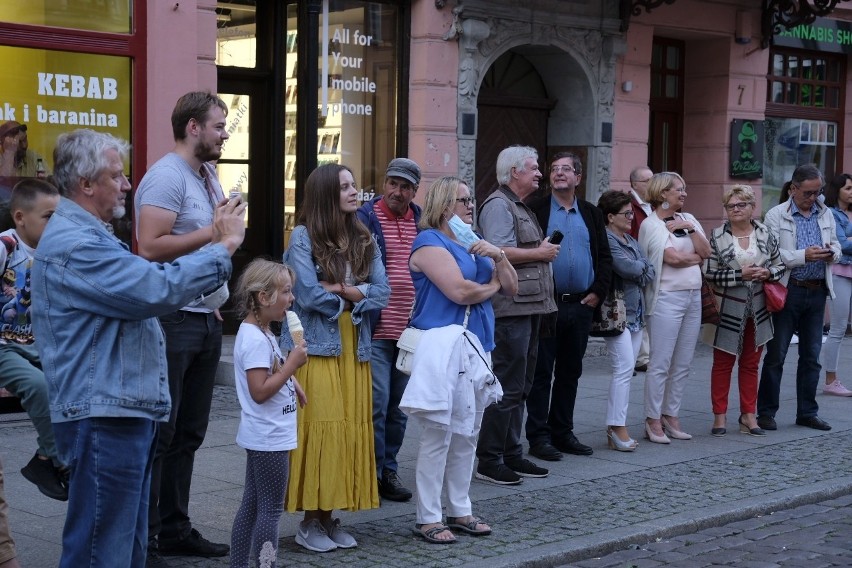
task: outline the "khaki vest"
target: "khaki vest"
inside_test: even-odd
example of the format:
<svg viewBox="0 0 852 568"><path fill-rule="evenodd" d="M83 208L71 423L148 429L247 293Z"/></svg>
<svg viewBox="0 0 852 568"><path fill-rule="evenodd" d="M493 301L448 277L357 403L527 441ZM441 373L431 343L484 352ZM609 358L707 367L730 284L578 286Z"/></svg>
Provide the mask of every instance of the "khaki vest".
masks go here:
<svg viewBox="0 0 852 568"><path fill-rule="evenodd" d="M496 317L544 314L555 312L557 308L554 299L554 282L551 262L533 262L514 265L518 278L518 294L510 298L499 293L491 298ZM533 212L505 186L501 186L490 195L483 204L482 209L493 199L501 199L505 201L514 218L514 231L518 248L527 249L538 248L543 238L543 233Z"/></svg>

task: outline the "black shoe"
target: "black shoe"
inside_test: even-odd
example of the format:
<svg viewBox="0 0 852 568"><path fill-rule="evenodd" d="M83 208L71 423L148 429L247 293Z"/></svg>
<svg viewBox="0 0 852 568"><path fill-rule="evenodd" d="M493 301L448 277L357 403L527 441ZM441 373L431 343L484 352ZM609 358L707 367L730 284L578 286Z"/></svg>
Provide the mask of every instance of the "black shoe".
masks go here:
<svg viewBox="0 0 852 568"><path fill-rule="evenodd" d="M159 554L163 556L183 556L210 557L221 557L229 554L230 546L226 544L213 543L202 537L198 531L193 528L187 537L173 544L164 545L161 538L159 545Z"/></svg>
<svg viewBox="0 0 852 568"><path fill-rule="evenodd" d="M382 477L378 481L378 490L381 498L398 502L404 502L410 500L412 496L412 492L403 486L398 476L397 472L385 469L382 473Z"/></svg>
<svg viewBox="0 0 852 568"><path fill-rule="evenodd" d="M530 446L528 453L533 456L546 461L558 461L562 459L562 453L551 444L545 441Z"/></svg>
<svg viewBox="0 0 852 568"><path fill-rule="evenodd" d="M773 417L765 416L757 416L757 423L760 428L764 430L769 430L773 431L777 430L777 423Z"/></svg>
<svg viewBox="0 0 852 568"><path fill-rule="evenodd" d="M634 371L639 372L647 372L648 366L647 364L640 364L642 365L637 365L634 367Z"/></svg>
<svg viewBox="0 0 852 568"><path fill-rule="evenodd" d="M40 492L53 499L64 501L68 501L68 490L67 485L63 485L61 475L59 469L55 467L50 459L41 459L37 453L21 471L22 475L28 480L37 486Z"/></svg>
<svg viewBox="0 0 852 568"><path fill-rule="evenodd" d="M796 425L804 426L818 430L825 431L830 431L831 427L828 423L816 416L810 417L799 417L795 420Z"/></svg>
<svg viewBox="0 0 852 568"><path fill-rule="evenodd" d="M590 447L582 444L571 432L566 439L553 439L552 443L555 448L562 452L577 455L587 456L593 454L593 449Z"/></svg>
<svg viewBox="0 0 852 568"><path fill-rule="evenodd" d="M147 554L145 568L163 568L167 566L165 559L160 555L158 545L156 538L149 538L148 543Z"/></svg>
<svg viewBox="0 0 852 568"><path fill-rule="evenodd" d="M520 458L515 461L510 461L505 463L510 469L520 476L524 477L543 478L548 476L549 470L545 468L541 467L526 459Z"/></svg>
<svg viewBox="0 0 852 568"><path fill-rule="evenodd" d="M520 484L523 480L520 476L507 466L503 464L499 464L490 466L479 464L475 473L475 478L485 481L500 485L515 485Z"/></svg>

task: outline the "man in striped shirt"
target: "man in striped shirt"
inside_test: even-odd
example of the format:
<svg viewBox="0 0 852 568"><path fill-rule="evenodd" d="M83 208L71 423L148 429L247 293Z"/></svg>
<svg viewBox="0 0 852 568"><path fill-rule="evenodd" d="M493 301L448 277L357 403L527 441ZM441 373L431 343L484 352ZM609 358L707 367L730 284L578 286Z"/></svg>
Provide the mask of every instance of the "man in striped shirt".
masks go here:
<svg viewBox="0 0 852 568"><path fill-rule="evenodd" d="M418 231L417 224L421 214L421 208L412 202L421 178L421 168L412 160L405 158L394 158L388 165L381 195L364 204L357 212L359 218L370 230L379 245L391 290L388 306L372 314L373 333L371 362L373 395L373 416L378 487L381 498L396 501L408 501L413 493L403 486L398 476L397 454L403 442L407 417L398 407L409 377L396 370L395 363L398 352L396 343L408 322L414 298L414 289L408 265L412 245Z"/></svg>

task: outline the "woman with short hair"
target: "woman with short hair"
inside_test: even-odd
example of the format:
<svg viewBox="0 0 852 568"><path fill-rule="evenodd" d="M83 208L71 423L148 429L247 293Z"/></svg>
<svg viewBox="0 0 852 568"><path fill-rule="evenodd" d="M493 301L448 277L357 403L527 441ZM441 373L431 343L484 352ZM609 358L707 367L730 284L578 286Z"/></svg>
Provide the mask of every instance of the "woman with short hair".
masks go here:
<svg viewBox="0 0 852 568"><path fill-rule="evenodd" d="M736 185L724 193L723 203L728 219L711 233L711 254L707 261L705 276L714 290L720 314L719 325L706 324L703 334L704 341L713 346L713 362L711 374L711 395L714 419L711 435L718 437L726 435L726 417L733 365L738 362L738 379L741 413L738 421L741 433L764 437L765 431L758 427L755 415L758 385L758 369L763 347L773 336L772 317L767 313L763 282L779 280L786 268L781 259L777 240L761 222L752 219L756 205L755 193L749 185Z"/></svg>

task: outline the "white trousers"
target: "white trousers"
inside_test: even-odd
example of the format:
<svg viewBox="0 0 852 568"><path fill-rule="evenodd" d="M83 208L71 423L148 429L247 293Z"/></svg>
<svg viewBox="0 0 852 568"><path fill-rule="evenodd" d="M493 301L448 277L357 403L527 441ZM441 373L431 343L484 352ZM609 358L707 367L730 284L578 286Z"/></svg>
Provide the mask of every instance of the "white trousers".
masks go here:
<svg viewBox="0 0 852 568"><path fill-rule="evenodd" d="M649 361L649 341L648 330L646 326L642 331L642 336L641 345L637 356L636 363L637 366L642 365L647 365Z"/></svg>
<svg viewBox="0 0 852 568"><path fill-rule="evenodd" d="M650 359L645 381L645 413L648 418L659 419L662 414L675 417L679 415L685 384L689 374L701 326L701 289L677 291L660 291L653 315L647 317L650 346Z"/></svg>
<svg viewBox="0 0 852 568"><path fill-rule="evenodd" d="M419 448L416 469L416 522L421 525L442 522L442 508L441 504L442 490L447 504L447 517L462 517L473 514L469 493L474 464L477 441L483 413L479 410L476 414L474 432L469 437L431 426L432 422L417 418L417 422L420 428Z"/></svg>
<svg viewBox="0 0 852 568"><path fill-rule="evenodd" d="M833 287L836 299L829 299L830 325L830 330L823 349L823 364L827 372L836 372L839 359L839 350L841 342L845 335L850 319L850 304L852 304L852 279L840 276L833 275Z"/></svg>
<svg viewBox="0 0 852 568"><path fill-rule="evenodd" d="M607 407L607 426L625 426L626 422L630 391L630 384L634 369L636 358L641 346L643 334L642 330L631 332L625 328L623 333L614 337L606 337L605 340L612 367L612 376Z"/></svg>

